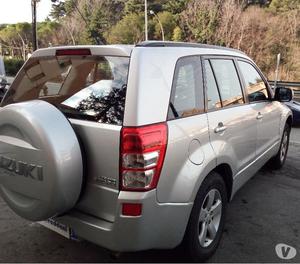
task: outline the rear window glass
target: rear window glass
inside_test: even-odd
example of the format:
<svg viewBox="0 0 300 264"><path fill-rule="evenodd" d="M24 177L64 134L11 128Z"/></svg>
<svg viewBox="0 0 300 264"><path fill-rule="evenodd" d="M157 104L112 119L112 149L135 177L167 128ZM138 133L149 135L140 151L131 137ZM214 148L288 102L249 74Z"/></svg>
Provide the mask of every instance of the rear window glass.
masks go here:
<svg viewBox="0 0 300 264"><path fill-rule="evenodd" d="M103 56L63 56L61 57L37 58L30 59L18 75L1 105L3 105L37 99L46 101L54 105L64 113L67 117L110 124L122 125L124 113L126 91L129 65L129 58L125 57Z"/></svg>
<svg viewBox="0 0 300 264"><path fill-rule="evenodd" d="M196 56L191 56L179 59L176 66L171 98L169 111L168 116L169 120L176 118L186 117L195 115L200 114L204 112L204 103L202 90L201 83L201 64L200 57Z"/></svg>

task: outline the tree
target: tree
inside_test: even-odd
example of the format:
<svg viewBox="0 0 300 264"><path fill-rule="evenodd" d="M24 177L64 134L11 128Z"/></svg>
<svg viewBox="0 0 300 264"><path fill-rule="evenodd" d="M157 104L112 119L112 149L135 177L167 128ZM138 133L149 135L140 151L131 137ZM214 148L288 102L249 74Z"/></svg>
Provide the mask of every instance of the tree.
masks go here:
<svg viewBox="0 0 300 264"><path fill-rule="evenodd" d="M106 43L104 33L110 29L114 25L123 17L123 12L125 4L123 0L70 0L62 1L57 0L53 5L52 9L51 16L64 25L64 29L71 38L73 43L88 44L99 44ZM74 25L78 26L75 29ZM70 23L71 19L73 23Z"/></svg>
<svg viewBox="0 0 300 264"><path fill-rule="evenodd" d="M122 19L105 34L109 44L110 43L130 44L134 44L139 42L143 40L144 38L144 16L141 14L132 13L127 15Z"/></svg>
<svg viewBox="0 0 300 264"><path fill-rule="evenodd" d="M165 40L172 40L174 30L176 26L176 24L175 19L173 14L167 11L165 11L157 14L160 21L163 27L165 36ZM157 39L161 39L162 34L160 25L159 24L156 17L154 17L155 25L155 36Z"/></svg>
<svg viewBox="0 0 300 264"><path fill-rule="evenodd" d="M59 20L60 18L65 16L66 14L65 3L64 1L60 1L56 0L58 1L54 1L52 5L52 8L50 12L50 16L56 20Z"/></svg>
<svg viewBox="0 0 300 264"><path fill-rule="evenodd" d="M26 58L26 56L29 51L31 44L30 40L31 38L31 25L28 23L16 23L18 24L13 24L5 26L0 32L0 41L5 45L3 45L9 52L12 56L16 56L21 57L24 61Z"/></svg>
<svg viewBox="0 0 300 264"><path fill-rule="evenodd" d="M177 15L184 11L189 0L170 0L163 4L163 10L170 12L175 15Z"/></svg>
<svg viewBox="0 0 300 264"><path fill-rule="evenodd" d="M184 32L187 41L194 41L204 43L215 43L215 37L220 15L221 5L222 1L202 0L201 1L195 0L190 0L184 12L182 13L180 18Z"/></svg>
<svg viewBox="0 0 300 264"><path fill-rule="evenodd" d="M125 14L127 14L136 13L136 14L144 12L145 7L144 4L144 0L126 0L125 7ZM163 9L163 5L169 1L167 0L148 0L148 10L152 10L156 13L161 12Z"/></svg>
<svg viewBox="0 0 300 264"><path fill-rule="evenodd" d="M54 45L58 45L61 43L66 43L67 39L60 34L61 29L61 25L59 23L48 20L46 20L46 21L38 23L37 27L37 31L39 39L39 46L42 47L48 47Z"/></svg>

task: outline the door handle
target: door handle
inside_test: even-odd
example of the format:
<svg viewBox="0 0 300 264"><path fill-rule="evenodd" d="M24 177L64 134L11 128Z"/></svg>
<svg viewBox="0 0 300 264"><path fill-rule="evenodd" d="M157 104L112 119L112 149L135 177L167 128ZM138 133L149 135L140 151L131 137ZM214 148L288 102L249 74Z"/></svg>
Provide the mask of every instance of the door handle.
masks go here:
<svg viewBox="0 0 300 264"><path fill-rule="evenodd" d="M226 131L227 127L225 126L224 125L221 121L216 128L214 130L215 133L222 133Z"/></svg>
<svg viewBox="0 0 300 264"><path fill-rule="evenodd" d="M256 118L257 120L261 120L263 117L263 115L259 112Z"/></svg>

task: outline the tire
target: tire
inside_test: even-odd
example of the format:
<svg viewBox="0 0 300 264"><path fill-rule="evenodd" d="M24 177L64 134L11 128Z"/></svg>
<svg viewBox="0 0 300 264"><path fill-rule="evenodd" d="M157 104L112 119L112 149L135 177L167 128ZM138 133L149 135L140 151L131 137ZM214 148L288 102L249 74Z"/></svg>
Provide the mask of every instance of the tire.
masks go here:
<svg viewBox="0 0 300 264"><path fill-rule="evenodd" d="M287 124L286 124L284 129L280 145L280 148L277 154L270 160L269 165L270 169L277 170L282 168L286 160L287 155L289 146L290 135L291 127Z"/></svg>
<svg viewBox="0 0 300 264"><path fill-rule="evenodd" d="M195 262L203 262L213 255L219 245L224 227L225 217L228 197L225 183L222 177L217 172L211 172L204 181L201 186L196 197L184 238L183 245L191 260ZM215 207L215 211L211 209ZM205 236L205 230L207 231Z"/></svg>

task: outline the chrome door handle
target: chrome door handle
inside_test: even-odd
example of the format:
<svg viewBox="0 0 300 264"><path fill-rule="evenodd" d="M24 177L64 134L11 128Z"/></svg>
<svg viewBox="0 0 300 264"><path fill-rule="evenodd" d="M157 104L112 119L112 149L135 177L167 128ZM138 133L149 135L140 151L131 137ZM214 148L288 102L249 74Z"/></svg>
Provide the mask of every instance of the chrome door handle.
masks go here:
<svg viewBox="0 0 300 264"><path fill-rule="evenodd" d="M259 112L256 118L257 120L261 120L263 117L263 115Z"/></svg>
<svg viewBox="0 0 300 264"><path fill-rule="evenodd" d="M221 122L217 125L219 126L215 128L214 131L216 133L224 133L222 132L226 131L227 127L222 124L224 123Z"/></svg>

